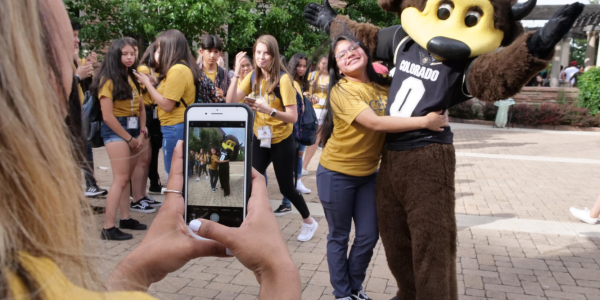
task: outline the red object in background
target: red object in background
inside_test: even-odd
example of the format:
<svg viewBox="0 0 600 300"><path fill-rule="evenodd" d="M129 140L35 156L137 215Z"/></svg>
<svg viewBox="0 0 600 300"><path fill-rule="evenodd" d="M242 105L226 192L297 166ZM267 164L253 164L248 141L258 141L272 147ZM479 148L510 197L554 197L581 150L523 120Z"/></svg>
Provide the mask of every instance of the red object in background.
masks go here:
<svg viewBox="0 0 600 300"><path fill-rule="evenodd" d="M373 63L373 66L376 72L380 74L388 74L389 71L388 68L381 64L377 63Z"/></svg>

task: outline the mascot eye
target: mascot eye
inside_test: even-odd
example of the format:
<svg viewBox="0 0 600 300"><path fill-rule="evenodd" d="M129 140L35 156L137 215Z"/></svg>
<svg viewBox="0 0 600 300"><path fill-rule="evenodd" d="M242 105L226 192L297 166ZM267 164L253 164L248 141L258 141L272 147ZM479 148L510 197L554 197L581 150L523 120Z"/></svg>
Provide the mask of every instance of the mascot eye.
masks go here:
<svg viewBox="0 0 600 300"><path fill-rule="evenodd" d="M476 25L479 21L481 18L481 13L477 11L468 11L465 18L465 25L468 27L472 27Z"/></svg>
<svg viewBox="0 0 600 300"><path fill-rule="evenodd" d="M450 16L453 9L452 5L449 3L444 3L440 5L438 9L437 15L440 20L447 20Z"/></svg>

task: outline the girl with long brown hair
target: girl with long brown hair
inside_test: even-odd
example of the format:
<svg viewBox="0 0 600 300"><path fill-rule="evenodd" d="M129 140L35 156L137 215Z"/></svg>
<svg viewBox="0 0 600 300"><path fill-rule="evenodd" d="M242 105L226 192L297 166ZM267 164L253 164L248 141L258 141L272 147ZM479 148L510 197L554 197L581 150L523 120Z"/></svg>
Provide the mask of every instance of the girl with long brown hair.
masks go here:
<svg viewBox="0 0 600 300"><path fill-rule="evenodd" d="M118 39L113 42L91 87L91 93L99 99L102 110L103 119L101 133L110 160L113 173L113 181L106 200L107 205L105 219L101 237L108 240L128 240L133 238L132 234L123 232L115 226L115 216L119 208L121 216L119 227L123 229L144 230L148 227L129 217L129 210L145 213L151 213L157 211L142 200L130 203L130 182L140 155L147 145L147 133L145 127L146 117L138 83L132 78L136 60L135 51L130 41L126 39Z"/></svg>
<svg viewBox="0 0 600 300"><path fill-rule="evenodd" d="M183 140L184 122L184 115L186 107L196 101L196 93L195 80L207 79L195 63L186 39L180 31L173 29L162 33L157 37L155 53L158 53L158 65L156 70L159 74L157 87L155 87L149 77L145 75L136 75L158 106L158 118L161 124L161 131L163 135L163 152L166 178L168 179L172 156L175 146L179 140ZM202 102L217 102L216 93L213 97L198 100Z"/></svg>
<svg viewBox="0 0 600 300"><path fill-rule="evenodd" d="M317 222L312 218L303 197L295 190L293 173L296 149L293 133L293 125L297 120L298 115L297 111L296 92L292 79L281 64L277 40L273 36L263 35L254 43L254 71L246 77L238 87L239 73L234 75L231 85L236 86L236 90L227 94L227 103L237 103L251 94L253 98L246 98L246 102L255 111L252 164L255 169L264 174L268 166L272 161L281 193L298 209L303 218L301 234L297 237L299 241L307 241L311 239L318 226ZM241 65L245 53L241 52L236 55L236 64Z"/></svg>

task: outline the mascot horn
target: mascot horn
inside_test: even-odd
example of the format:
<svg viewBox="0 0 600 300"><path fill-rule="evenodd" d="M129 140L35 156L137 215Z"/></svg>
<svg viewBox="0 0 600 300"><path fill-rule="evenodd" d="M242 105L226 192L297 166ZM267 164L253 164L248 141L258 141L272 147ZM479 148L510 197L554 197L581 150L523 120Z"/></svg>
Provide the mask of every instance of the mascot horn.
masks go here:
<svg viewBox="0 0 600 300"><path fill-rule="evenodd" d="M398 13L402 25L380 28L371 24L355 22L344 16L337 16L326 0L323 6L311 2L305 9L304 16L308 23L325 31L334 38L342 34L353 34L372 52L375 59L393 63L395 67L386 110L387 115L404 117L423 116L430 112L443 110L474 97L486 101L505 99L517 93L533 77L547 67L553 55L555 46L571 28L584 7L580 2L564 6L540 29L535 32L524 33L520 21L532 11L536 4L536 0L519 3L508 0L378 0L380 7L386 11ZM378 223L389 266L398 284L397 299L444 300L458 300L456 274L456 232L454 183L455 161L452 132L447 128L442 133L424 130L387 134L376 189Z"/></svg>

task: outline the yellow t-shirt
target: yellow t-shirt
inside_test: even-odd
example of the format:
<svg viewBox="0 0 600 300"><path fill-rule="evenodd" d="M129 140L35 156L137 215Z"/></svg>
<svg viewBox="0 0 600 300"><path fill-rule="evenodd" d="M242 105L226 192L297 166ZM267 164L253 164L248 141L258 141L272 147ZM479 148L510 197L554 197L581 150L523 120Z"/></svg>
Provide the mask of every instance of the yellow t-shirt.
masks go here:
<svg viewBox="0 0 600 300"><path fill-rule="evenodd" d="M208 70L204 68L203 69L205 73L206 76L215 84L217 74L218 70L218 66L217 69L213 72L208 72Z"/></svg>
<svg viewBox="0 0 600 300"><path fill-rule="evenodd" d="M167 73L166 77L160 83L157 89L158 92L165 98L178 102L183 98L186 104L189 105L195 101L195 89L193 73L189 67L181 64L176 64L171 67ZM162 126L172 126L184 122L184 115L186 107L181 103L178 108L175 106L171 112L165 112L162 108L158 107L158 117Z"/></svg>
<svg viewBox="0 0 600 300"><path fill-rule="evenodd" d="M134 99L133 104L130 98L126 100L115 100L113 98L113 84L111 79L107 80L104 84L99 90L98 95L98 99L105 97L113 99L113 113L115 117L139 116L140 112L140 96L139 92L132 79L129 77L129 82L132 88Z"/></svg>
<svg viewBox="0 0 600 300"><path fill-rule="evenodd" d="M384 116L388 97L389 87L383 87L375 83L359 83L343 79L332 89L330 97L334 128L333 132L324 149L320 159L321 165L329 170L352 176L367 176L373 174L378 167L386 133L374 131L356 122L355 118L364 110L371 109L379 116Z"/></svg>
<svg viewBox="0 0 600 300"><path fill-rule="evenodd" d="M323 99L326 99L328 90L329 82L329 76L320 76L317 78L313 79L313 80L310 84L309 94L313 95L315 97ZM326 109L325 105L321 105L318 103L313 105L313 108L318 109ZM316 86L315 90L313 90L313 86L316 81Z"/></svg>
<svg viewBox="0 0 600 300"><path fill-rule="evenodd" d="M215 154L214 153L211 157L211 159L209 167L210 170L217 170L218 168L218 163L219 157Z"/></svg>
<svg viewBox="0 0 600 300"><path fill-rule="evenodd" d="M283 111L283 106L297 105L296 100L296 92L289 75L285 73L280 79L279 87L282 99L277 98L274 93L272 93L265 95L267 88L267 81L262 80L261 84L262 88L262 92L268 102L269 106L281 112ZM289 137L293 131L293 124L284 122L272 117L268 114L256 112L254 123L254 134L257 136L258 128L264 126L271 126L272 136L271 144L276 144ZM257 91L252 91L251 79L253 71L245 77L242 83L238 87L239 90L243 91L245 95L249 95L253 92L258 96L261 90L260 86L257 84Z"/></svg>
<svg viewBox="0 0 600 300"><path fill-rule="evenodd" d="M78 300L82 299L91 300L104 300L108 299L115 300L155 300L157 299L141 292L106 292L106 293L91 291L75 285L65 277L62 272L54 262L47 258L35 257L23 252L20 255L20 261L23 266L31 275L36 282L38 287L41 288L42 298L47 299ZM10 290L12 295L12 299L30 299L30 295L24 284L15 274L9 273L8 276Z"/></svg>
<svg viewBox="0 0 600 300"><path fill-rule="evenodd" d="M148 66L144 65L140 65L137 70L139 72L137 73L146 74L154 77L155 81L158 78L159 74L155 72L152 71ZM151 106L155 104L155 100L151 97L150 93L147 92L142 94L143 101L146 106Z"/></svg>

